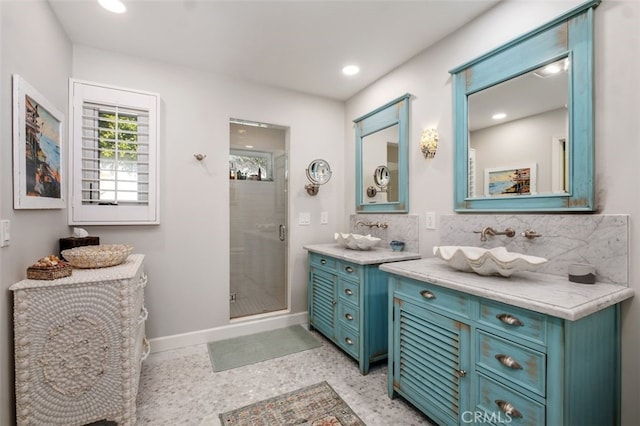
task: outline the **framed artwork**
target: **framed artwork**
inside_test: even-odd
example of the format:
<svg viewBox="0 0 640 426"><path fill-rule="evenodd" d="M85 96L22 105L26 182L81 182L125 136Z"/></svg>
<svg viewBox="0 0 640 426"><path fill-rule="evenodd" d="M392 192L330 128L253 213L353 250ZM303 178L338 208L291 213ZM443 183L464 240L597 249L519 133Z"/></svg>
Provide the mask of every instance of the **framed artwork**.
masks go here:
<svg viewBox="0 0 640 426"><path fill-rule="evenodd" d="M537 177L536 172L537 166L535 162L517 167L495 168L485 168L484 174L485 192L485 196L492 197L497 196L520 195L531 195L537 193Z"/></svg>
<svg viewBox="0 0 640 426"><path fill-rule="evenodd" d="M14 209L60 209L65 208L63 162L63 114L59 111L36 90L21 77L13 74L13 157Z"/></svg>

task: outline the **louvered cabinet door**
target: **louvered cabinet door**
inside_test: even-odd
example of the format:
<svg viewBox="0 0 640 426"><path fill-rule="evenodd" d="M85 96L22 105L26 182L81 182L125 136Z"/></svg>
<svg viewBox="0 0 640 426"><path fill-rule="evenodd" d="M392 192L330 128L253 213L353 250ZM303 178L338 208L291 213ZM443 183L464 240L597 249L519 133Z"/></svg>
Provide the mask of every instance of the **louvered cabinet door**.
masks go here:
<svg viewBox="0 0 640 426"><path fill-rule="evenodd" d="M470 329L469 325L420 307L405 300L394 298L393 312L393 347L395 352L393 358L393 390L417 406L432 419L441 425L459 424L461 416L469 408L469 378L466 371L470 368Z"/></svg>
<svg viewBox="0 0 640 426"><path fill-rule="evenodd" d="M310 272L309 289L309 324L327 337L334 340L336 339L335 331L336 303L335 291L337 283L337 277L336 275L311 266Z"/></svg>

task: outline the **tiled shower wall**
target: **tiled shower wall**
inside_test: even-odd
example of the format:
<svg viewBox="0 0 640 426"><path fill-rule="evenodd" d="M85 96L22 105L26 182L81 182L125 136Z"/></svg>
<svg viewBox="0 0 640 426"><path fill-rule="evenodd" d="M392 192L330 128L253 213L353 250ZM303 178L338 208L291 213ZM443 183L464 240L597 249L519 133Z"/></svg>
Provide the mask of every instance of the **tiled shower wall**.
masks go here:
<svg viewBox="0 0 640 426"><path fill-rule="evenodd" d="M439 224L440 234L440 245L475 246L489 248L504 246L510 251L546 258L550 261L538 268L537 272L563 276L567 276L568 265L575 263L589 264L595 266L598 281L624 285L628 285L629 253L629 215L477 215L457 214L441 216ZM516 232L516 236L512 238L505 236L488 236L485 242L480 241L480 234L476 233L488 225L501 232L506 228L513 228ZM542 236L529 240L520 234L526 230L534 230Z"/></svg>

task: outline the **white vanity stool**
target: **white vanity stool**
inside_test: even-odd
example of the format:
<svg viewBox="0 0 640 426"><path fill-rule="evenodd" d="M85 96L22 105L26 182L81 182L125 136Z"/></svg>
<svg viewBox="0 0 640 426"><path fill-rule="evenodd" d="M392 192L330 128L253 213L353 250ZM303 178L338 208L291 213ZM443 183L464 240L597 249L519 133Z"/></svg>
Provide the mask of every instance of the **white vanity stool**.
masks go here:
<svg viewBox="0 0 640 426"><path fill-rule="evenodd" d="M101 420L115 421L120 425L134 425L136 421L136 398L142 361L149 355L150 347L145 336L145 323L148 313L144 305L144 287L148 283L143 268L143 254L130 255L124 263L112 267L97 269L74 269L72 276L50 281L26 279L9 287L14 293L14 336L17 425L81 425Z"/></svg>

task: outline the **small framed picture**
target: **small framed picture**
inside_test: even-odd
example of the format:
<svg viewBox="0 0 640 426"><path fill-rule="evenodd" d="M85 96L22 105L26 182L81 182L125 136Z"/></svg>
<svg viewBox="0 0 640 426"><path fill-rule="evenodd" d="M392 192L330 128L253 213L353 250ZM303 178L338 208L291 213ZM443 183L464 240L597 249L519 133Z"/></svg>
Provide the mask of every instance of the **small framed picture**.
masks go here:
<svg viewBox="0 0 640 426"><path fill-rule="evenodd" d="M535 163L531 163L516 167L490 168L485 168L485 196L492 197L497 196L520 195L531 195L537 193L537 167Z"/></svg>
<svg viewBox="0 0 640 426"><path fill-rule="evenodd" d="M64 115L20 76L13 74L13 163L14 185L14 209L61 209L66 208L63 166L63 125Z"/></svg>

